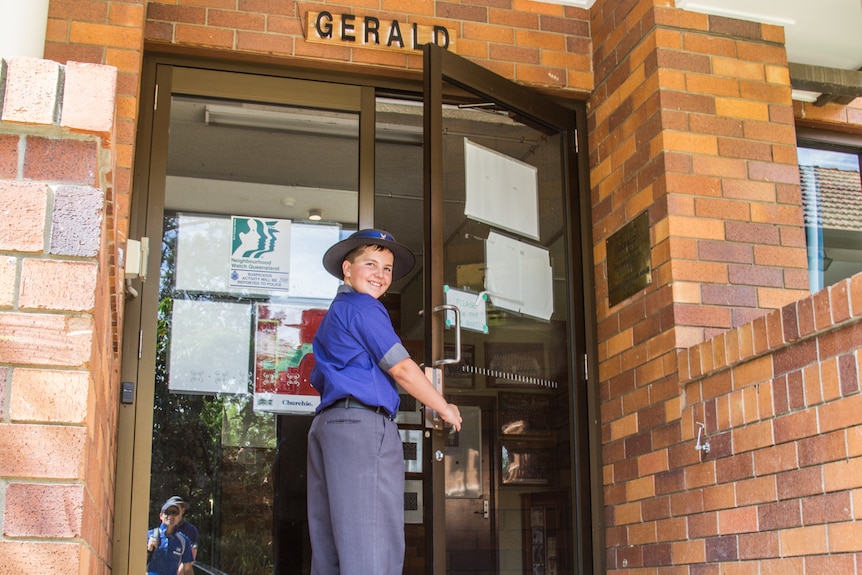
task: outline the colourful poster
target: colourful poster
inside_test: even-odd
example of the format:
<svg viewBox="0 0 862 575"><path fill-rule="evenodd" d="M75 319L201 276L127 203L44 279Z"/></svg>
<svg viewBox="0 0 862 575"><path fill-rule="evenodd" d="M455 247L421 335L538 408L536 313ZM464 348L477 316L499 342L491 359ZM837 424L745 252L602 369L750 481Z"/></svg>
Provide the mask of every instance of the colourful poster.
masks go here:
<svg viewBox="0 0 862 575"><path fill-rule="evenodd" d="M303 414L312 414L321 400L309 381L314 362L312 341L326 310L318 308L307 308L297 305L265 304L257 304L256 311L254 381L254 410L260 412Z"/></svg>

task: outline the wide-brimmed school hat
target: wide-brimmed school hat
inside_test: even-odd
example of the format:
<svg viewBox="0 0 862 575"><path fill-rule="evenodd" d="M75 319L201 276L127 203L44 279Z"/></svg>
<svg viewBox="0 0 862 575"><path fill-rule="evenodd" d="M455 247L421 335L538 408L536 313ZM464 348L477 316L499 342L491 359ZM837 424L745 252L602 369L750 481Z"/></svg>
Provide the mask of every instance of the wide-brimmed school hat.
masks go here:
<svg viewBox="0 0 862 575"><path fill-rule="evenodd" d="M323 260L324 267L331 275L343 280L342 264L348 254L353 250L361 246L376 245L383 247L391 251L394 255L393 272L393 281L397 281L409 273L415 264L415 259L411 250L405 246L397 242L392 234L384 230L376 229L364 229L356 232L347 238L331 246L324 255Z"/></svg>

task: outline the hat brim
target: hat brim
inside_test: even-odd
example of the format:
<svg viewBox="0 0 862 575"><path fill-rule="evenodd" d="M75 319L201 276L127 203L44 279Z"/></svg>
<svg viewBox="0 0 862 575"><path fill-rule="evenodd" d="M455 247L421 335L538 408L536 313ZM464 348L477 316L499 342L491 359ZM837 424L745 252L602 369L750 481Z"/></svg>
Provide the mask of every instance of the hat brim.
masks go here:
<svg viewBox="0 0 862 575"><path fill-rule="evenodd" d="M352 236L331 246L323 256L323 264L326 271L339 279L344 280L342 263L350 252L359 247L369 245L378 245L391 251L394 255L393 270L393 281L399 280L406 276L412 269L415 263L415 258L411 250L405 246L397 242L381 238L357 237Z"/></svg>

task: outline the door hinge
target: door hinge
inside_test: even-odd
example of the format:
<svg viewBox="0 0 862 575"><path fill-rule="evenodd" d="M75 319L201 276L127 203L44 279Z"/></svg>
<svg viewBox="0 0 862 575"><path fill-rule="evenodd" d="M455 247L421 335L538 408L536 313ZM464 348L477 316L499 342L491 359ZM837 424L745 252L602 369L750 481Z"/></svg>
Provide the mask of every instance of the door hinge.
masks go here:
<svg viewBox="0 0 862 575"><path fill-rule="evenodd" d="M578 154L579 152L579 144L578 129L574 129L574 141L575 153Z"/></svg>
<svg viewBox="0 0 862 575"><path fill-rule="evenodd" d="M143 330L139 330L138 354L138 356L139 361L142 357L142 348L143 334Z"/></svg>
<svg viewBox="0 0 862 575"><path fill-rule="evenodd" d="M154 111L158 110L157 109L158 103L159 85L156 83L154 87Z"/></svg>
<svg viewBox="0 0 862 575"><path fill-rule="evenodd" d="M584 354L583 358L584 368L584 377L585 381L589 381L588 355Z"/></svg>

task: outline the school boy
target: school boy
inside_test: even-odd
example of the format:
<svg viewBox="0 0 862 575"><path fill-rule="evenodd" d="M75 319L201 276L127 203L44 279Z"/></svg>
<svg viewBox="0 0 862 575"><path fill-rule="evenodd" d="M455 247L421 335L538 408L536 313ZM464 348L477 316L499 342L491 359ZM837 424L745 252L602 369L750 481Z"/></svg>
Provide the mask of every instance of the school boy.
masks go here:
<svg viewBox="0 0 862 575"><path fill-rule="evenodd" d="M327 272L344 281L317 331L313 344L315 363L310 380L322 397L308 435L308 504L309 530L312 547L312 575L401 575L405 551L403 501L404 468L402 443L394 419L400 403L396 383L459 431L462 423L459 409L441 396L411 358L393 328L385 307L378 300L394 281L402 278L414 267L413 253L384 230L364 229L331 247L324 255L323 264Z"/></svg>

